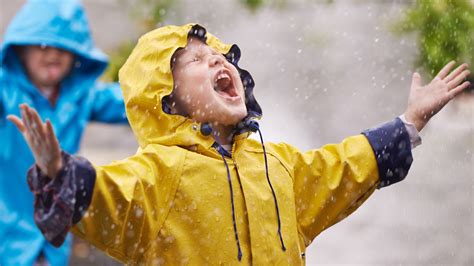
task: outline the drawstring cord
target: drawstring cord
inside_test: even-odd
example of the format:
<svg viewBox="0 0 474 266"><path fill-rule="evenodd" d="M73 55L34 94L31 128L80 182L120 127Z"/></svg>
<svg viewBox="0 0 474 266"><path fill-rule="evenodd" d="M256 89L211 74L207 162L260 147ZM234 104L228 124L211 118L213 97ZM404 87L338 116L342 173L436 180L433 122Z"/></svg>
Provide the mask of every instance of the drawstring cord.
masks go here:
<svg viewBox="0 0 474 266"><path fill-rule="evenodd" d="M257 123L257 130L259 134L264 154L265 168L267 181L271 189L273 196L277 215L278 227L278 233L281 243L283 252L284 251L286 251L286 247L285 247L281 231L281 221L280 216L279 207L276 195L270 179L269 177L267 157L262 134Z"/></svg>
<svg viewBox="0 0 474 266"><path fill-rule="evenodd" d="M269 177L268 166L267 156L262 133L260 131L258 122L253 120L248 120L243 124L253 132L258 132L260 137L261 144L263 149L265 165L265 169L267 181L271 189L274 200L275 207L277 216L278 226L278 234L281 242L282 250L286 252L286 249L282 235L281 230L281 221L278 202L277 199L276 194L272 185L271 181Z"/></svg>
<svg viewBox="0 0 474 266"><path fill-rule="evenodd" d="M231 179L230 172L228 165L223 153L220 153L224 161L224 163L226 167L229 186L231 198L232 212L233 225L236 241L238 252L238 260L241 261L242 255L238 233L237 228L235 214L234 200L232 183Z"/></svg>
<svg viewBox="0 0 474 266"><path fill-rule="evenodd" d="M259 128L258 122L251 120L245 121L245 126L254 132L258 132L263 150L264 156L266 178L273 195L274 202L277 216L278 228L278 233L283 251L286 251L286 249L282 235L281 230L281 221L279 207L276 195L269 176L267 156L262 134ZM227 162L225 158L225 154L229 154L220 144L217 139L218 139L214 132L215 142L214 148L218 151L221 156L224 162L226 168L231 200L233 227L237 246L238 252L238 260L241 261L242 256L242 252L239 239L236 221L235 214L235 208L233 190L232 182L229 167ZM206 127L201 129L201 131L206 130L205 133L209 133L213 130L207 125Z"/></svg>
<svg viewBox="0 0 474 266"><path fill-rule="evenodd" d="M233 226L236 241L238 252L238 260L241 261L242 257L242 252L240 244L236 222L235 213L235 208L233 190L232 182L229 167L224 155L227 151L221 146L217 139L218 139L215 133L214 134L215 139L215 143L214 147L221 156L224 162L226 168L227 174L227 178L229 186L231 201L232 214Z"/></svg>

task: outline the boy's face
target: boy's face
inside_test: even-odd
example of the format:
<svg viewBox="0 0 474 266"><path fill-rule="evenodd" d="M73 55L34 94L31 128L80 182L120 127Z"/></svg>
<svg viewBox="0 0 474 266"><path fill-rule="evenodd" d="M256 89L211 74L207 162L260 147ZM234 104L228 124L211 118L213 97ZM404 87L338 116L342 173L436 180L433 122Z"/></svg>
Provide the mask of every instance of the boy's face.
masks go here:
<svg viewBox="0 0 474 266"><path fill-rule="evenodd" d="M216 52L198 39L194 38L189 38L187 46L183 49L176 52L173 58L173 70L174 88L171 98L172 109L179 114L185 115L199 122L208 122L227 126L236 124L244 118L247 114L247 110L245 104L245 94L241 79L237 69L230 63L225 58L222 54Z"/></svg>
<svg viewBox="0 0 474 266"><path fill-rule="evenodd" d="M72 66L74 59L74 55L67 51L52 47L30 46L25 46L21 51L20 56L25 67L29 78L35 85L47 87L57 86L69 72Z"/></svg>

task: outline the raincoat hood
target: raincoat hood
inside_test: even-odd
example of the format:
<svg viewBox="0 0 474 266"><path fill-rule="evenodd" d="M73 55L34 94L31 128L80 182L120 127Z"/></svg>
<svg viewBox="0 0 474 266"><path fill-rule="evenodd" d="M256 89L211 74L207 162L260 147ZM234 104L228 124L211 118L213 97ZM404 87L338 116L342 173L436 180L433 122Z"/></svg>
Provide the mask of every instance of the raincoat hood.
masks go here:
<svg viewBox="0 0 474 266"><path fill-rule="evenodd" d="M173 91L173 78L171 68L171 60L174 53L180 48L185 48L189 36L197 37L216 51L223 54L238 70L244 86L248 115L237 127L237 133L246 137L246 126L251 119L261 117L262 112L253 95L254 82L250 74L237 65L240 58L240 50L237 45L231 45L225 44L211 34L206 32L205 28L197 24L189 24L182 26L168 26L160 28L146 34L141 38L127 61L119 72L119 78L122 88L126 105L127 116L141 148L145 148L149 144L160 144L168 146L190 146L197 145L206 149L210 148L215 141L211 133L212 130L208 124L201 124L193 121L189 118L179 115L170 114L164 100Z"/></svg>
<svg viewBox="0 0 474 266"><path fill-rule="evenodd" d="M75 63L71 75L79 76L83 79L95 80L106 68L108 61L107 56L94 45L85 13L80 1L76 0L29 0L16 15L6 30L1 48L0 61L3 65L15 66L19 63L13 46L35 45L50 46L66 50L72 53L76 56Z"/></svg>

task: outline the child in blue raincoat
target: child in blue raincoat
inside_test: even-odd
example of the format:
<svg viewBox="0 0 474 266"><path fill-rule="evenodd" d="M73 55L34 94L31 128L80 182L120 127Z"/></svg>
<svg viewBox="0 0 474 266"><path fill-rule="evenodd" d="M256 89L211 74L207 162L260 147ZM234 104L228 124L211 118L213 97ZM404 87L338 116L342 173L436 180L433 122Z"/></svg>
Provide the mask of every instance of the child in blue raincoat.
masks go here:
<svg viewBox="0 0 474 266"><path fill-rule="evenodd" d="M346 138L342 142L303 152L288 144L264 142L257 120L262 116L262 110L253 94L255 83L249 72L239 67L241 52L237 45L225 44L196 23L180 26L165 26L143 36L120 71L120 78L129 121L140 146L136 155L104 166L93 165L84 158L72 156L61 150L50 122L43 123L32 107L22 105L22 117L8 117L22 133L36 158L36 164L28 172L28 183L35 196L35 221L48 240L58 247L69 230L123 263L154 265L304 265L306 247L323 231L356 210L375 190L403 180L407 174L412 162L411 149L420 143L418 133L435 113L470 84L464 80L469 73L466 63L453 70L454 61L445 66L433 81L423 87L419 74L414 73L407 109L401 117L357 135ZM256 132L259 140L248 138Z"/></svg>
<svg viewBox="0 0 474 266"><path fill-rule="evenodd" d="M72 154L78 151L81 137L88 122L127 123L122 95L118 83L101 83L97 80L107 66L108 59L93 43L86 16L80 2L73 0L32 0L27 2L17 14L8 27L3 37L0 59L0 207L0 265L32 265L41 255L50 265L67 265L71 241L67 237L66 244L57 249L48 243L34 223L32 203L34 199L29 191L24 177L29 167L35 161L21 134L6 119L7 115L20 113L19 104L25 103L34 107L43 119L51 121L63 149Z"/></svg>

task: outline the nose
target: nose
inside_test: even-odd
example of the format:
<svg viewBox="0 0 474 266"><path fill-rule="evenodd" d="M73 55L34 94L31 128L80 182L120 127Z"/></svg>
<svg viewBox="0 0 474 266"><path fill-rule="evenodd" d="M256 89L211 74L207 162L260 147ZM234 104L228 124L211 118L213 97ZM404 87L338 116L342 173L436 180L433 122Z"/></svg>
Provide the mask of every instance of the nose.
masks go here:
<svg viewBox="0 0 474 266"><path fill-rule="evenodd" d="M62 55L65 51L62 50L54 47L48 47L44 48L45 53L49 56L54 57L58 57Z"/></svg>
<svg viewBox="0 0 474 266"><path fill-rule="evenodd" d="M224 64L224 58L220 55L216 55L214 54L210 56L209 61L209 65L211 66L215 66L219 64L222 65Z"/></svg>

